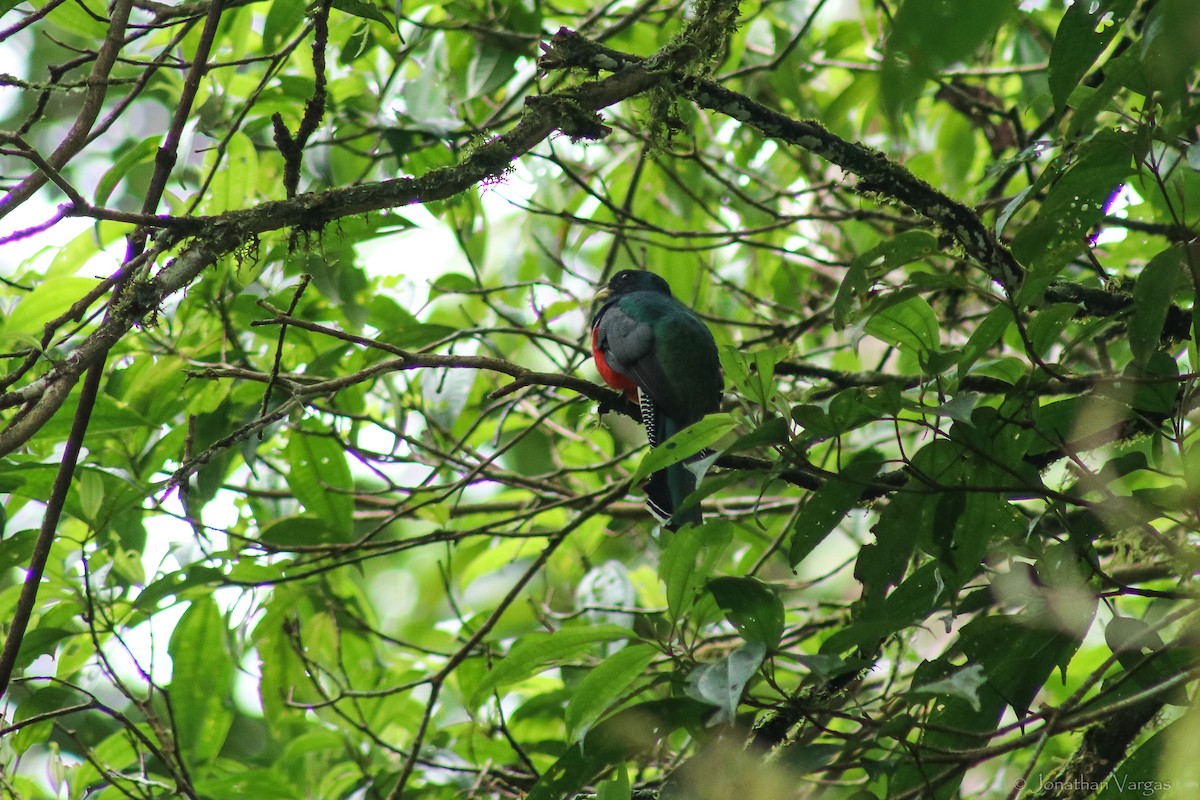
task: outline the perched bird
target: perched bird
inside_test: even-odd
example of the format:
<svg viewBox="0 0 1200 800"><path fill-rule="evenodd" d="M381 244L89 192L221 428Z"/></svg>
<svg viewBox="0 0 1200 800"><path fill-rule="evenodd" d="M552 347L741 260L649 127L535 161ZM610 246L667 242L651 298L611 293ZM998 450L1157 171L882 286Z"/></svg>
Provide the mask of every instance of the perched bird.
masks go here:
<svg viewBox="0 0 1200 800"><path fill-rule="evenodd" d="M692 311L674 298L665 279L644 270L623 270L612 277L607 286L597 294L598 307L592 321L592 349L597 367L605 382L638 404L651 447L656 447L676 433L718 409L723 385L716 343L705 323ZM652 475L646 484L647 506L656 517L673 530L687 523L699 524L702 518L698 505L676 514L679 505L696 487L696 475L683 463L678 463Z"/></svg>

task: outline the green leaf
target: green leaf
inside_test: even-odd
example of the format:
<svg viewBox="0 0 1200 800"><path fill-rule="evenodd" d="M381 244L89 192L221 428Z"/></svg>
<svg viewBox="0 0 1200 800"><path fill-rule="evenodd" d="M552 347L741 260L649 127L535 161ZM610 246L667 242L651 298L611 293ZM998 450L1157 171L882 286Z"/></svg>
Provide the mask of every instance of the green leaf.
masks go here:
<svg viewBox="0 0 1200 800"><path fill-rule="evenodd" d="M634 644L614 654L589 671L575 688L567 705L564 716L569 740L573 742L579 741L591 728L596 721L627 693L643 674L650 663L661 654L656 648L646 644Z"/></svg>
<svg viewBox="0 0 1200 800"><path fill-rule="evenodd" d="M84 41L99 41L104 37L108 22L104 14L104 5L93 0L85 0L66 6L54 7L52 18L55 28L61 31L66 31Z"/></svg>
<svg viewBox="0 0 1200 800"><path fill-rule="evenodd" d="M1034 414L1037 435L1029 449L1030 454L1037 454L1060 448L1064 443L1073 449L1094 447L1114 440L1116 427L1130 417L1132 410L1124 403L1098 395L1094 396L1073 397L1039 407Z"/></svg>
<svg viewBox="0 0 1200 800"><path fill-rule="evenodd" d="M212 596L205 596L192 601L172 633L168 647L172 665L170 694L178 743L195 763L203 763L215 758L225 742L233 719L229 698L232 682L232 663L226 643L226 624Z"/></svg>
<svg viewBox="0 0 1200 800"><path fill-rule="evenodd" d="M202 206L204 213L215 215L244 207L258 197L258 179L259 163L257 150L252 140L242 131L234 131L229 137L223 160L215 172ZM217 154L214 150L209 162L215 162Z"/></svg>
<svg viewBox="0 0 1200 800"><path fill-rule="evenodd" d="M197 778L194 785L198 795L216 800L233 800L237 798L252 797L256 800L291 800L301 794L305 794L305 789L289 780L283 771L271 769L251 769L241 768L231 774Z"/></svg>
<svg viewBox="0 0 1200 800"><path fill-rule="evenodd" d="M860 297L880 278L897 267L903 266L940 250L936 236L926 231L917 229L906 231L873 247L853 260L839 287L833 306L835 328L841 329L847 324L854 301Z"/></svg>
<svg viewBox="0 0 1200 800"><path fill-rule="evenodd" d="M945 67L968 58L1017 7L1016 0L906 0L895 14L890 34L886 38L881 79L882 104L890 117L895 121L907 110L929 80Z"/></svg>
<svg viewBox="0 0 1200 800"><path fill-rule="evenodd" d="M732 539L732 525L727 522L718 521L706 523L700 527L689 526L675 533L659 559L659 575L665 585L669 613L673 620L679 620L694 604L699 591L713 571L718 560Z"/></svg>
<svg viewBox="0 0 1200 800"><path fill-rule="evenodd" d="M16 566L26 564L32 555L39 532L35 529L28 529L3 537L0 541L0 572L6 572Z"/></svg>
<svg viewBox="0 0 1200 800"><path fill-rule="evenodd" d="M1066 325L1079 311L1074 304L1067 303L1051 304L1038 311L1029 322L1027 326L1027 333L1032 349L1032 354L1039 358L1046 356L1052 347L1062 339Z"/></svg>
<svg viewBox="0 0 1200 800"><path fill-rule="evenodd" d="M790 431L786 419L776 416L770 416L760 425L750 432L738 438L723 451L727 453L733 453L760 447L786 444L788 440Z"/></svg>
<svg viewBox="0 0 1200 800"><path fill-rule="evenodd" d="M792 419L803 427L806 434L813 437L828 438L835 437L882 418L895 416L901 409L901 388L898 382L891 382L877 389L867 389L860 387L851 387L838 392L829 400L827 410L815 405L802 405L794 407L791 412Z"/></svg>
<svg viewBox="0 0 1200 800"><path fill-rule="evenodd" d="M1018 384L1029 372L1029 365L1021 359L1011 356L987 361L974 370L972 374L994 378L1014 386Z"/></svg>
<svg viewBox="0 0 1200 800"><path fill-rule="evenodd" d="M596 785L596 800L632 800L632 788L627 770L622 763L617 769L612 777Z"/></svg>
<svg viewBox="0 0 1200 800"><path fill-rule="evenodd" d="M863 598L869 603L883 598L888 588L899 584L909 563L917 541L929 531L937 501L936 496L911 492L901 491L891 498L881 512L878 520L871 530L877 542L863 545L855 562L854 577L863 584Z"/></svg>
<svg viewBox="0 0 1200 800"><path fill-rule="evenodd" d="M1034 220L1016 233L1010 246L1017 259L1033 271L1035 280L1027 280L1018 297L1018 302L1034 302L1057 272L1087 246L1086 233L1103 219L1110 197L1132 171L1133 155L1138 143L1132 133L1104 132L1072 151L1067 151L1056 160L1068 165L1053 182ZM1055 175L1052 164L1044 174Z"/></svg>
<svg viewBox="0 0 1200 800"><path fill-rule="evenodd" d="M20 341L26 337L40 338L44 324L64 313L78 299L97 286L96 279L77 277L58 277L41 281L32 292L24 294L0 324L0 335L11 341Z"/></svg>
<svg viewBox="0 0 1200 800"><path fill-rule="evenodd" d="M189 594L189 590L195 587L213 587L222 583L225 577L224 572L216 567L193 566L185 571L172 572L164 575L158 580L150 584L137 595L132 605L147 615L157 610L160 603L168 597L183 598Z"/></svg>
<svg viewBox="0 0 1200 800"><path fill-rule="evenodd" d="M351 15L367 20L378 22L384 25L390 33L396 34L396 30L392 22L380 8L367 0L332 0L332 7Z"/></svg>
<svg viewBox="0 0 1200 800"><path fill-rule="evenodd" d="M290 35L305 20L305 0L272 0L270 7L266 15L263 28L263 50L269 53L275 51L281 41Z"/></svg>
<svg viewBox="0 0 1200 800"><path fill-rule="evenodd" d="M125 439L136 431L153 429L157 427L156 423L140 414L121 401L108 394L98 396L89 422L87 438L89 444L97 443L113 433ZM50 420L41 430L49 438L66 438L71 427L71 417L61 414ZM78 395L74 393L66 405L66 409L74 409L78 399ZM67 418L59 419L60 415Z"/></svg>
<svg viewBox="0 0 1200 800"><path fill-rule="evenodd" d="M1100 55L1116 36L1136 4L1136 0L1096 0L1092 2L1075 2L1068 8L1059 25L1050 53L1048 81L1055 107L1061 113L1065 107L1069 96Z"/></svg>
<svg viewBox="0 0 1200 800"><path fill-rule="evenodd" d="M946 595L946 586L942 576L945 567L937 562L930 562L917 569L883 600L865 608L860 620L830 635L820 646L821 654L839 654L855 649L875 650L886 637L925 618L935 610Z"/></svg>
<svg viewBox="0 0 1200 800"><path fill-rule="evenodd" d="M1136 61L1136 79L1129 82L1133 89L1148 96L1160 94L1166 107L1170 108L1181 102L1187 89L1189 78L1200 55L1195 46L1197 32L1200 28L1200 11L1192 0L1161 0L1147 11L1140 38L1130 50Z"/></svg>
<svg viewBox="0 0 1200 800"><path fill-rule="evenodd" d="M909 689L905 695L916 698L951 696L964 700L976 713L981 710L978 694L979 689L985 682L983 667L978 664L971 664L955 671L947 677L927 682Z"/></svg>
<svg viewBox="0 0 1200 800"><path fill-rule="evenodd" d="M730 724L736 719L736 710L746 686L756 673L767 653L767 648L762 642L750 641L716 662L699 665L688 676L684 691L692 698L718 707L719 711L711 724Z"/></svg>
<svg viewBox="0 0 1200 800"><path fill-rule="evenodd" d="M960 377L969 373L972 366L1000 340L1014 321L1011 308L1007 305L1001 304L988 313L972 332L963 350L962 356L958 363L958 373Z"/></svg>
<svg viewBox="0 0 1200 800"><path fill-rule="evenodd" d="M1161 650L1166 646L1159 633L1142 619L1114 615L1106 627L1104 633L1106 642L1113 653L1117 654L1129 652L1140 653L1144 650Z"/></svg>
<svg viewBox="0 0 1200 800"><path fill-rule="evenodd" d="M534 633L523 636L515 646L501 659L496 661L480 683L470 695L469 702L474 706L480 705L493 690L528 679L554 665L568 660L590 649L595 645L629 638L633 635L629 629L611 624L562 628L552 633Z"/></svg>
<svg viewBox="0 0 1200 800"><path fill-rule="evenodd" d="M771 347L754 350L747 360L748 374L738 382L737 386L749 402L764 408L771 407L777 389L774 379L775 366L787 353L783 347Z"/></svg>
<svg viewBox="0 0 1200 800"><path fill-rule="evenodd" d="M95 470L89 470L78 476L78 496L81 510L87 520L95 520L104 500L104 483Z"/></svg>
<svg viewBox="0 0 1200 800"><path fill-rule="evenodd" d="M867 485L878 473L883 463L883 456L877 451L870 449L856 454L838 476L829 480L812 495L797 519L792 531L789 553L789 564L794 567L815 549L857 503Z"/></svg>
<svg viewBox="0 0 1200 800"><path fill-rule="evenodd" d="M1046 630L1039 624L1044 621L1027 616L989 616L974 619L960 630L961 647L969 663L981 665L987 678L987 686L1019 714L1024 714L1054 669L1064 670L1081 642L1086 629L1077 630L1073 636L1056 630Z"/></svg>
<svg viewBox="0 0 1200 800"><path fill-rule="evenodd" d="M430 299L447 294L471 294L480 288L475 280L460 273L444 273L430 283Z"/></svg>
<svg viewBox="0 0 1200 800"><path fill-rule="evenodd" d="M92 753L95 763L84 764L72 778L84 786L91 786L111 779L105 771L111 769L120 770L127 769L138 763L140 753L133 743L137 740L126 730L118 730L94 746ZM149 724L141 723L138 731L143 737L151 731Z"/></svg>
<svg viewBox="0 0 1200 800"><path fill-rule="evenodd" d="M994 227L994 231L997 237L1002 235L1009 221L1015 213L1023 207L1029 198L1034 192L1038 185L1034 184L1016 193L997 216Z"/></svg>
<svg viewBox="0 0 1200 800"><path fill-rule="evenodd" d="M725 613L726 618L746 641L756 641L765 644L768 650L774 650L780 643L784 627L784 607L778 595L772 588L752 577L718 577L709 581L707 587Z"/></svg>
<svg viewBox="0 0 1200 800"><path fill-rule="evenodd" d="M333 527L326 521L313 515L286 516L270 522L262 531L259 537L260 541L285 548L337 543L345 543L352 540L352 529Z"/></svg>
<svg viewBox="0 0 1200 800"><path fill-rule="evenodd" d="M118 184L135 166L152 161L162 141L162 135L156 135L142 140L131 148L124 149L121 155L105 173L97 184L94 204L98 206L104 206Z"/></svg>
<svg viewBox="0 0 1200 800"><path fill-rule="evenodd" d="M6 743L14 749L18 754L22 754L34 745L45 745L52 735L55 719L52 713L64 708L85 702L76 691L56 684L38 687L36 683L31 683L29 696L23 698L12 717L14 722L21 722L47 714L46 719L36 723L28 724L7 739Z"/></svg>
<svg viewBox="0 0 1200 800"><path fill-rule="evenodd" d="M344 66L350 66L371 48L375 43L371 27L367 22L363 22L353 29L345 39L338 53L338 62Z"/></svg>
<svg viewBox="0 0 1200 800"><path fill-rule="evenodd" d="M476 52L470 63L466 77L466 97L471 98L486 95L503 86L516 74L517 51L498 46L485 39L481 45L477 45Z"/></svg>
<svg viewBox="0 0 1200 800"><path fill-rule="evenodd" d="M353 484L345 453L336 439L310 427L291 432L286 450L289 468L287 480L289 486L305 509L322 520L342 537L349 537L353 530Z"/></svg>
<svg viewBox="0 0 1200 800"><path fill-rule="evenodd" d="M721 438L735 429L739 423L728 413L718 413L709 415L672 436L663 443L647 452L635 472L632 481L636 483L645 480L648 476L669 466L683 461L707 448L714 446Z"/></svg>
<svg viewBox="0 0 1200 800"><path fill-rule="evenodd" d="M673 698L647 702L623 710L593 728L582 742L572 745L539 779L526 796L526 800L558 800L569 797L589 783L606 768L621 762L634 759L658 746L667 736L682 728L696 728L708 706L689 699Z"/></svg>
<svg viewBox="0 0 1200 800"><path fill-rule="evenodd" d="M378 341L403 349L417 349L449 336L457 331L453 327L443 325L424 323L390 297L385 295L375 295L367 305L367 323L379 331Z"/></svg>
<svg viewBox="0 0 1200 800"><path fill-rule="evenodd" d="M824 680L828 680L851 672L870 668L873 664L871 660L860 658L843 658L825 653L817 653L815 654L798 654L794 656L797 661L810 671L814 675Z"/></svg>
<svg viewBox="0 0 1200 800"><path fill-rule="evenodd" d="M82 635L82 632L56 627L38 627L27 631L21 641L15 665L18 669L24 668L37 658L47 654L53 654L60 642L73 636Z"/></svg>
<svg viewBox="0 0 1200 800"><path fill-rule="evenodd" d="M747 355L732 347L721 347L718 352L723 372L733 388L739 392L748 394L751 390L751 360Z"/></svg>
<svg viewBox="0 0 1200 800"><path fill-rule="evenodd" d="M1178 400L1179 364L1167 352L1155 351L1150 354L1144 366L1140 366L1135 362L1131 362L1125 370L1126 375L1134 379L1132 405L1135 409L1151 414L1169 416L1176 408ZM1127 390L1127 386L1118 386L1113 394L1118 396L1116 391Z"/></svg>
<svg viewBox="0 0 1200 800"><path fill-rule="evenodd" d="M1155 731L1149 738L1137 745L1135 749L1102 784L1099 793L1095 795L1095 800L1127 800L1132 796L1152 798L1156 796L1171 797L1177 784L1171 779L1177 777L1164 767L1174 749L1176 757L1182 756L1194 763L1194 749L1190 741L1182 738L1189 735L1188 724L1194 732L1194 714L1189 717L1173 721ZM1173 742L1180 743L1174 748L1170 747ZM1188 741L1188 745L1178 746L1184 741Z"/></svg>
<svg viewBox="0 0 1200 800"><path fill-rule="evenodd" d="M1186 262L1182 248L1172 247L1159 253L1144 267L1135 284L1133 293L1134 313L1129 325L1129 341L1136 363L1144 365L1153 353L1159 349L1168 309L1176 290L1186 274Z"/></svg>
<svg viewBox="0 0 1200 800"><path fill-rule="evenodd" d="M459 421L470 400L479 372L473 369L423 369L420 376L420 385L426 413L435 422L443 428L451 431Z"/></svg>
<svg viewBox="0 0 1200 800"><path fill-rule="evenodd" d="M579 581L574 598L576 610L582 610L584 619L590 622L611 622L622 625L632 625L633 614L619 609L630 609L636 606L636 591L626 565L616 560L610 560L593 568Z"/></svg>
<svg viewBox="0 0 1200 800"><path fill-rule="evenodd" d="M1026 520L1011 503L1001 496L982 492L972 492L967 495L961 513L955 518L952 539L947 550L939 554L955 571L957 580L953 588L957 588L977 571L984 557L991 549L1019 536L1026 530ZM972 471L970 482L987 486L990 475L998 483L1001 479L998 473L984 467ZM940 520L935 515L934 526Z"/></svg>
<svg viewBox="0 0 1200 800"><path fill-rule="evenodd" d="M887 306L870 317L865 326L865 332L919 358L934 350L940 341L940 329L935 312L926 300L919 296L913 296L899 303Z"/></svg>
<svg viewBox="0 0 1200 800"><path fill-rule="evenodd" d="M1135 691L1154 690L1168 684L1181 673L1191 668L1195 652L1183 648L1169 649L1157 630L1142 619L1115 615L1105 629L1105 640L1124 670L1113 678L1114 690L1110 691L1106 681L1105 690L1097 701L1101 704L1120 701ZM1188 705L1188 697L1181 684L1164 692L1163 700L1176 705Z"/></svg>

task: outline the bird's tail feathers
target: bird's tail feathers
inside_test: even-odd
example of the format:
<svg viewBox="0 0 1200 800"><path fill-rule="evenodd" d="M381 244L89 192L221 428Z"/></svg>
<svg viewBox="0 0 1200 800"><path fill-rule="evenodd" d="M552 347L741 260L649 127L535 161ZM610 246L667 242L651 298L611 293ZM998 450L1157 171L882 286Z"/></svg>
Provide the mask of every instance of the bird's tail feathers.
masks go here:
<svg viewBox="0 0 1200 800"><path fill-rule="evenodd" d="M685 509L679 509L685 499L695 491L697 486L697 478L691 464L682 461L652 474L645 484L646 502L647 508L658 521L669 529L676 530L686 524L698 525L702 523L702 515L699 503L695 503Z"/></svg>
<svg viewBox="0 0 1200 800"><path fill-rule="evenodd" d="M700 506L696 503L682 511L678 510L683 501L696 490L699 476L708 466L697 464L712 455L711 451L705 450L680 463L674 464L651 475L645 484L646 504L649 511L663 525L674 530L686 524L700 525L702 521ZM639 404L642 418L651 447L658 446L682 429L672 420L663 415L649 395L639 390Z"/></svg>

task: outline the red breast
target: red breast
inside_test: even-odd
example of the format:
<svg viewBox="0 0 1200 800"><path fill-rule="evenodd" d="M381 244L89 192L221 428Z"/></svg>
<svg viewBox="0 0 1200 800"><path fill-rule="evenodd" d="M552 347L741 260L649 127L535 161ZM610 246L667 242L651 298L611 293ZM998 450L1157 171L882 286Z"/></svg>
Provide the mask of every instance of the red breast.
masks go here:
<svg viewBox="0 0 1200 800"><path fill-rule="evenodd" d="M607 363L597 343L598 332L596 327L592 328L592 352L598 370L601 376L609 386L624 393L634 404L638 401L637 386L625 375L612 369Z"/></svg>

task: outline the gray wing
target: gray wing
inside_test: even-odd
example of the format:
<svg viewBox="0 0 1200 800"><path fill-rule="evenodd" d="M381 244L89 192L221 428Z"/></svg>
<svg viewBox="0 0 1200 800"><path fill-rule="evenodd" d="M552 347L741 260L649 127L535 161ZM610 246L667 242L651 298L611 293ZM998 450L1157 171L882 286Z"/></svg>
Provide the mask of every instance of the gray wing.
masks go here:
<svg viewBox="0 0 1200 800"><path fill-rule="evenodd" d="M686 416L686 411L677 396L656 351L656 339L653 327L626 314L618 305L609 306L598 322L598 345L609 367L629 377L668 416L679 418Z"/></svg>

